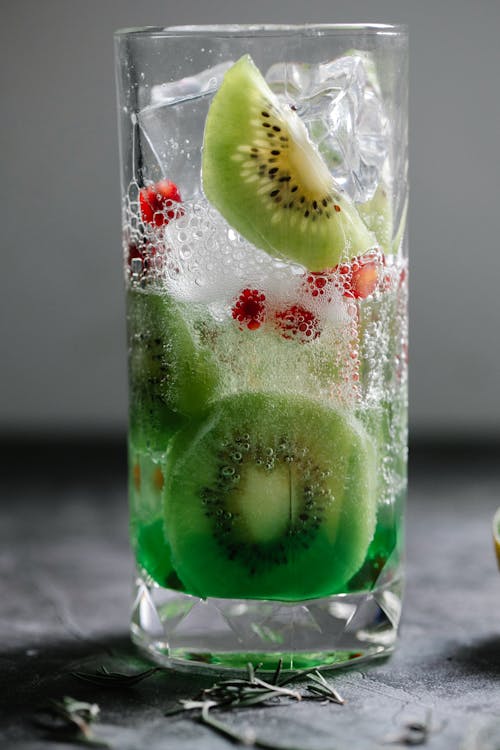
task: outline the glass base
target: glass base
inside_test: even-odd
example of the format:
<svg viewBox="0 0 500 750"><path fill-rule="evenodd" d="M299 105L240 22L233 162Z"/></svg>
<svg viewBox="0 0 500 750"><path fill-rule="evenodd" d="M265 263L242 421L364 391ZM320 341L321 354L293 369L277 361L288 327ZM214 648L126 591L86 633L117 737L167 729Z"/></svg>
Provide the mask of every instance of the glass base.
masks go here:
<svg viewBox="0 0 500 750"><path fill-rule="evenodd" d="M353 665L366 660L387 655L394 649L401 612L401 579L393 579L368 592L339 595L301 602L285 602L210 598L205 600L153 585L138 574L136 581L136 596L133 608L131 630L133 641L148 658L163 666L191 671L202 670L245 670L249 662L263 671L274 672L281 659L283 671L296 671L314 667L331 669Z"/></svg>

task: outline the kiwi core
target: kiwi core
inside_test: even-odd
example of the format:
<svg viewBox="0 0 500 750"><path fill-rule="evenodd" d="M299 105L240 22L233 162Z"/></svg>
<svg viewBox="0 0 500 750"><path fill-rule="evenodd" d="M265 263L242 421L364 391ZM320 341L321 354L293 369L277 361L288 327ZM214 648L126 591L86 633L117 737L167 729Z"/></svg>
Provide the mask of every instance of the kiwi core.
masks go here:
<svg viewBox="0 0 500 750"><path fill-rule="evenodd" d="M296 469L282 464L278 470L270 471L260 467L254 467L246 471L242 477L237 490L233 495L228 504L230 509L240 517L245 528L245 541L257 543L264 543L271 542L286 535L287 531L296 524L298 516L304 507L300 478L296 476Z"/></svg>

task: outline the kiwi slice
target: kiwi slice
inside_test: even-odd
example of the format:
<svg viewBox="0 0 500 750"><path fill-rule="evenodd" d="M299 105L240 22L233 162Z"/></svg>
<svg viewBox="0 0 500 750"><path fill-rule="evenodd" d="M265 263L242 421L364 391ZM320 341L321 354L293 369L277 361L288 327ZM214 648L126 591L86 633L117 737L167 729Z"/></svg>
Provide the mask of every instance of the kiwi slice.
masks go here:
<svg viewBox="0 0 500 750"><path fill-rule="evenodd" d="M132 441L137 448L144 447L154 451L165 449L169 438L188 418L202 413L214 391L218 380L216 366L209 349L196 343L178 305L170 297L139 289L128 291L127 308L129 344L130 419Z"/></svg>
<svg viewBox="0 0 500 750"><path fill-rule="evenodd" d="M346 583L361 566L374 531L376 506L374 456L370 442L360 424L352 417L303 397L263 393L242 393L227 397L214 405L201 424L188 426L175 436L166 461L165 526L176 572L190 593L204 597L263 598L293 601L324 596L342 591Z"/></svg>
<svg viewBox="0 0 500 750"><path fill-rule="evenodd" d="M280 255L306 266L309 270L318 271L335 266L343 257L350 258L363 253L377 242L348 198L340 193L325 163L309 137L306 127L293 109L279 101L267 84L249 55L244 55L226 74L209 110L205 128L202 163L203 186L206 196L232 226L251 242L273 255Z"/></svg>
<svg viewBox="0 0 500 750"><path fill-rule="evenodd" d="M159 585L179 590L183 589L182 585L174 571L172 566L169 547L166 541L164 530L164 521L162 517L150 524L139 526L135 532L134 544L136 560L139 567L150 576Z"/></svg>
<svg viewBox="0 0 500 750"><path fill-rule="evenodd" d="M358 205L359 212L366 225L375 235L380 246L385 254L388 255L394 252L392 245L393 225L391 193L386 185L381 183L378 186L372 198L368 201Z"/></svg>
<svg viewBox="0 0 500 750"><path fill-rule="evenodd" d="M164 485L164 479L162 462L163 454L154 454L143 451L138 451L129 443L129 494L131 539L137 563L142 573L150 577L160 585L175 588L182 587L173 569L170 552L164 530L164 523L162 493Z"/></svg>

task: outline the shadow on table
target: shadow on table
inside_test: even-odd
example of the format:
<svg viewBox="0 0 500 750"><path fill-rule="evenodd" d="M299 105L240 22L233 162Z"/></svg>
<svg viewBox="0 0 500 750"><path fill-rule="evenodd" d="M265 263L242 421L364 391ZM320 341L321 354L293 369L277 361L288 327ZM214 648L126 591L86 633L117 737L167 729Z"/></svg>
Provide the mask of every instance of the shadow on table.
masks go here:
<svg viewBox="0 0 500 750"><path fill-rule="evenodd" d="M154 666L141 655L131 642L127 632L96 640L86 640L57 643L46 643L42 647L14 650L0 654L0 694L2 698L0 710L0 720L4 726L23 720L30 721L37 709L41 708L50 700L70 696L79 700L105 705L108 712L115 707L125 714L144 713L145 708L172 710L181 698L191 698L213 683L215 675L200 675L161 670L134 686L99 685L77 678L76 672L92 675L104 667L109 671L125 674L136 674Z"/></svg>
<svg viewBox="0 0 500 750"><path fill-rule="evenodd" d="M477 674L493 678L500 678L500 631L498 635L479 640L467 646L463 645L450 651L446 657L448 661L452 661L456 667L462 669L470 675Z"/></svg>

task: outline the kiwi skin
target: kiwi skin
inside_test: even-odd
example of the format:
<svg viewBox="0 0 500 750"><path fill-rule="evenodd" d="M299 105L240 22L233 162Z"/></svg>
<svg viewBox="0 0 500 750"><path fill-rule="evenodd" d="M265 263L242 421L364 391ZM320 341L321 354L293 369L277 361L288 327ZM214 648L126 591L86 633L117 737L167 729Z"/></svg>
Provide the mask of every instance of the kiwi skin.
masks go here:
<svg viewBox="0 0 500 750"><path fill-rule="evenodd" d="M190 418L198 416L203 413L216 389L218 381L217 367L209 349L196 343L182 315L182 311L175 301L166 295L138 289L130 289L127 298L127 309L129 352L130 416L131 439L136 448L144 448L154 451L165 450L170 437Z"/></svg>
<svg viewBox="0 0 500 750"><path fill-rule="evenodd" d="M281 256L301 264L313 272L336 266L342 258L348 259L363 253L376 244L376 239L360 217L354 205L339 191L324 161L308 136L306 128L296 113L282 105L270 89L250 57L245 54L226 74L219 90L214 97L206 121L202 160L202 176L205 195L231 225L252 243L274 256Z"/></svg>
<svg viewBox="0 0 500 750"><path fill-rule="evenodd" d="M302 397L262 393L242 393L227 397L214 405L201 423L188 425L174 437L165 464L166 484L164 490L165 527L175 571L189 593L203 597L257 598L296 601L321 597L341 592L362 564L375 527L376 504L374 451L363 429L353 417ZM273 493L288 469L293 473L296 516L291 526L277 521L278 534L273 536ZM242 490L229 482L220 484L230 454L246 452L245 443L250 444L251 460L243 459L240 468ZM256 454L265 456L272 447L276 456L282 443L287 445L288 456L277 457L276 470L267 475L264 467L256 468ZM252 493L256 490L262 489L262 498ZM308 474L313 488L306 487Z"/></svg>

